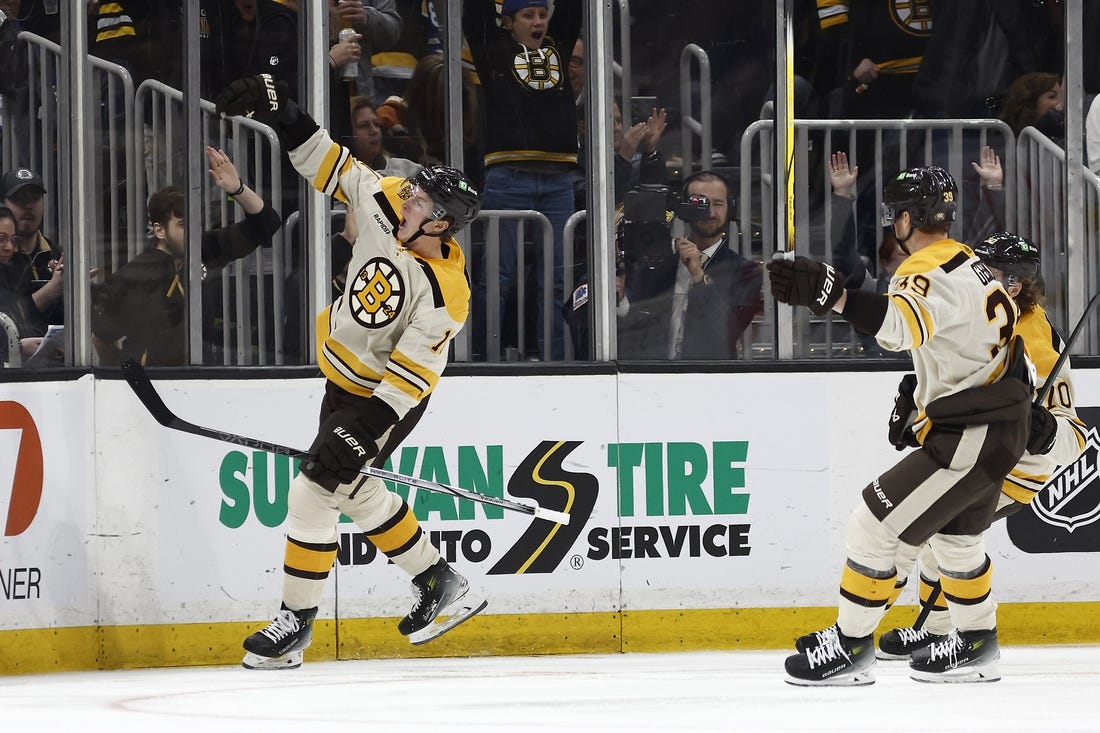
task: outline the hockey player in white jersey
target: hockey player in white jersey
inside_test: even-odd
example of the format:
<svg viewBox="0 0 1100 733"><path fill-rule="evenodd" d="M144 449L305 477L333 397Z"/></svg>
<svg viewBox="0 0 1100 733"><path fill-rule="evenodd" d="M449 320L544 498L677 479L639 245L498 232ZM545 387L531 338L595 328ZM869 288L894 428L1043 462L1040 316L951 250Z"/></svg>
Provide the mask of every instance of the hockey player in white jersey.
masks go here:
<svg viewBox="0 0 1100 733"><path fill-rule="evenodd" d="M1004 480L996 512L997 520L1011 515L1031 502L1059 466L1072 464L1085 448L1087 429L1076 414L1069 360L1062 365L1042 404L1032 406L1030 438L1025 454ZM1043 306L1043 294L1039 274L1039 248L1030 240L1008 232L997 232L975 245L975 254L985 263L1014 299L1021 313L1016 332L1023 337L1026 351L1036 369L1038 391L1044 387L1063 347L1062 340L1050 322ZM939 590L939 571L928 543L918 548L902 543L896 560L898 584L890 600L891 605L900 594L919 554L919 597L922 606L932 603L923 626L892 629L879 638L878 659L907 659L919 649L939 644L943 650L958 643L943 595ZM900 450L916 444L909 423L917 416L910 391L902 387L899 392L891 418L890 440Z"/></svg>
<svg viewBox="0 0 1100 733"><path fill-rule="evenodd" d="M914 401L918 414L912 428L920 447L870 483L851 514L846 534L846 561L841 574L837 625L817 634L819 641L785 660L787 682L800 685L857 685L873 683L874 633L895 586L898 542L919 546L929 541L941 571L942 582L961 644L950 656L911 660L912 674L932 677L961 676L977 680L999 680L995 605L991 596L991 562L985 552L983 534L993 519L1003 477L1017 464L1028 440L1031 389L1021 340L1014 337L1019 311L1007 292L969 248L947 236L956 211L957 186L949 173L932 165L903 171L884 188L883 226L892 226L899 243L908 256L895 273L886 295L842 289L843 277L827 264L779 254L767 265L773 294L780 302L809 307L816 316L836 310L859 331L873 335L886 350L911 352L916 378Z"/></svg>
<svg viewBox="0 0 1100 733"><path fill-rule="evenodd" d="M397 627L414 644L427 642L484 609L487 604L470 591L469 583L440 556L403 498L387 490L382 480L359 473L368 460L379 466L416 424L446 365L450 343L467 319L470 295L463 252L452 236L477 217L481 196L462 172L447 166L429 166L412 178L386 178L354 159L288 97L286 84L261 75L233 81L217 98L217 111L227 115L254 115L277 128L297 171L319 190L349 205L359 225L344 293L318 316L317 362L327 379L318 434L289 492L282 606L272 623L245 639L243 666L253 669L290 669L299 666L311 638L313 620L337 552L337 525L341 512L355 521L374 545L411 577L418 601Z"/></svg>

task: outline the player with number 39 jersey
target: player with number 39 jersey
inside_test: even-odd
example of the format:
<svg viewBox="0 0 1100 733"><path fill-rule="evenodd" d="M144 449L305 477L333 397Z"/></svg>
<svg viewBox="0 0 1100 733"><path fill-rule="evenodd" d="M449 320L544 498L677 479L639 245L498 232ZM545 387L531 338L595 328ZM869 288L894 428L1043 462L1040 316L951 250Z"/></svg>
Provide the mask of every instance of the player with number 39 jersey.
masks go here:
<svg viewBox="0 0 1100 733"><path fill-rule="evenodd" d="M826 629L798 638L797 653L786 660L787 682L798 685L860 685L874 683L875 648L873 634L896 588L898 546L929 543L941 570L943 590L958 634L912 654L910 676L926 682L999 680L996 608L991 596L992 565L984 547L984 533L994 518L1003 480L1035 437L1028 433L1032 380L1022 340L1016 333L1019 312L1011 297L971 249L947 236L956 213L957 188L952 177L936 165L902 171L883 191L883 226L892 226L900 247L908 256L895 274L886 295L842 288L844 277L827 264L779 253L767 266L773 295L781 302L806 306L819 317L836 310L860 332L873 335L885 349L910 352L917 372L908 391L917 417L910 434L915 449L865 487L850 517L846 533L846 561L841 575L837 622Z"/></svg>

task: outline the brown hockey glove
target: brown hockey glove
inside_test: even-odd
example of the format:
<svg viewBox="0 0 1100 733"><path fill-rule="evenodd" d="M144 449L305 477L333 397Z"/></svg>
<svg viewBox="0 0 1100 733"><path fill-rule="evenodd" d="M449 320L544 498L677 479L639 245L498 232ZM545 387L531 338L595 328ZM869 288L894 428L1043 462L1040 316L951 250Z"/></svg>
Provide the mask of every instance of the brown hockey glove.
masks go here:
<svg viewBox="0 0 1100 733"><path fill-rule="evenodd" d="M1045 455L1051 451L1057 434L1057 419L1049 410L1040 405L1033 404L1031 408L1031 414L1029 438L1027 444L1027 451L1034 455Z"/></svg>
<svg viewBox="0 0 1100 733"><path fill-rule="evenodd" d="M228 116L237 116L255 117L260 121L268 123L275 121L284 125L292 124L297 120L299 113L298 106L289 96L289 90L285 81L275 79L268 73L238 79L232 82L218 94L215 100L216 112Z"/></svg>
<svg viewBox="0 0 1100 733"><path fill-rule="evenodd" d="M827 314L843 293L843 277L831 265L819 262L800 256L790 258L787 253L777 252L767 266L772 294L780 302L808 307L813 314L819 316Z"/></svg>
<svg viewBox="0 0 1100 733"><path fill-rule="evenodd" d="M366 401L361 409L347 407L335 410L322 422L317 437L309 449L310 457L300 465L302 473L328 490L334 491L339 484L352 483L360 474L360 470L379 453L378 441L398 420L397 415L389 405L377 397L372 397Z"/></svg>
<svg viewBox="0 0 1100 733"><path fill-rule="evenodd" d="M916 410L914 396L917 381L915 374L905 374L901 380L890 417L888 428L888 437L891 444L899 451L920 446L912 427L912 422L915 417Z"/></svg>

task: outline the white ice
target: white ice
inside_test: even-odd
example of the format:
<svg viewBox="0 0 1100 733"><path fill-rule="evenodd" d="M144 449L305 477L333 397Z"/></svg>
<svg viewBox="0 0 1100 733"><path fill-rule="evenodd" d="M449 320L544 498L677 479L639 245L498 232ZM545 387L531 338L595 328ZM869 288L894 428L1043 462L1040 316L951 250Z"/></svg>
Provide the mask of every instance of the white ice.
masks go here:
<svg viewBox="0 0 1100 733"><path fill-rule="evenodd" d="M786 652L768 651L309 662L296 671L250 671L237 667L176 668L0 677L0 719L4 731L36 730L185 731L189 733L292 731L478 732L507 731L897 731L1099 731L1100 713L1092 696L1100 689L1100 646L1003 647L1000 682L983 684L926 684L910 680L905 662L877 662L875 685L855 688L800 688L783 683L782 664Z"/></svg>

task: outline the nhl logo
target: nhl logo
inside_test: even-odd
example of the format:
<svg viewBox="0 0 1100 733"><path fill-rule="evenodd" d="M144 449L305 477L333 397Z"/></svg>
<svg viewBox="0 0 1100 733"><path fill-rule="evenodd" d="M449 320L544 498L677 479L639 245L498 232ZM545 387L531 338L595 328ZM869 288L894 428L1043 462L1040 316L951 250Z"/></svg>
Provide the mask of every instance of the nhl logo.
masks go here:
<svg viewBox="0 0 1100 733"><path fill-rule="evenodd" d="M381 328L391 323L401 311L405 298L406 289L400 273L390 261L384 258L373 258L363 265L350 285L348 293L348 301L351 314L357 322L368 328Z"/></svg>
<svg viewBox="0 0 1100 733"><path fill-rule="evenodd" d="M1095 427L1090 427L1084 452L1074 463L1061 467L1050 479L1043 491L1039 493L1031 503L1034 513L1045 523L1064 528L1070 532L1094 523L1100 518L1100 492L1094 485L1100 475L1098 471L1098 459L1100 455L1100 436Z"/></svg>

